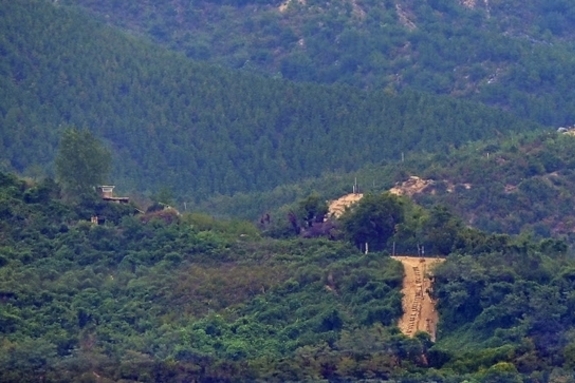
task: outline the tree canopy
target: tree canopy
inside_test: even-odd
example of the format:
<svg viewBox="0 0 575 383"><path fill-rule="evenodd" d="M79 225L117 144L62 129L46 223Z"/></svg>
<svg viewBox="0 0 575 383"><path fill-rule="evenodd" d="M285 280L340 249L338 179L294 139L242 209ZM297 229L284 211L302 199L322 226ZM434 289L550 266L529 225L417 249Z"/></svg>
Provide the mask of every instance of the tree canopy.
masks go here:
<svg viewBox="0 0 575 383"><path fill-rule="evenodd" d="M381 194L367 194L357 203L353 205L342 217L343 222L343 226L348 236L357 247L361 247L367 244L370 251L380 251L386 248L387 242L396 233L396 226L402 222L404 218L404 210L400 198L389 193Z"/></svg>
<svg viewBox="0 0 575 383"><path fill-rule="evenodd" d="M88 129L78 129L74 127L70 127L63 131L61 138L57 155L55 161L55 165L57 180L62 186L64 191L69 195L76 196L93 192L95 186L104 184L109 174L111 167L111 154L95 136Z"/></svg>
<svg viewBox="0 0 575 383"><path fill-rule="evenodd" d="M527 237L491 236L449 223L454 219L442 209L429 213L409 209L409 201L387 194L371 194L348 213L369 217L363 221L367 234L388 236L392 231L389 219L400 206L404 211L403 226L422 222L407 215L426 214L428 221L458 229L455 252L469 255L451 254L434 272L436 280L432 294L439 299L440 328L435 345L425 333L409 338L400 333L395 323L402 313L401 294L403 267L383 252L363 254L346 241L296 238L279 240L261 237L254 226L246 222L217 220L205 215L158 210L136 215L130 206L99 201L88 204L60 200L56 185L48 179L36 184L0 171L0 381L23 382L121 381L125 382L204 381L232 382L335 381L379 380L383 381L494 382L505 381L550 382L544 377L552 373L565 383L575 364L573 332L575 264L563 243L547 240L537 243ZM108 217L102 226L89 222L91 214ZM388 231L374 231L378 225Z"/></svg>
<svg viewBox="0 0 575 383"><path fill-rule="evenodd" d="M391 92L379 87L368 91L346 85L301 84L239 72L192 61L183 56L113 29L66 7L39 0L0 1L0 14L8 15L0 26L3 59L0 68L0 167L21 173L35 173L39 165L45 172L53 161L63 126L85 127L107 143L113 155L113 182L120 188L152 196L165 186L173 190L176 201L193 201L217 194L230 195L239 192L260 191L305 178L318 176L327 171L351 171L365 164L400 160L403 151L406 158L423 151L447 150L467 142L513 131L538 129L539 125L484 105L412 91Z"/></svg>

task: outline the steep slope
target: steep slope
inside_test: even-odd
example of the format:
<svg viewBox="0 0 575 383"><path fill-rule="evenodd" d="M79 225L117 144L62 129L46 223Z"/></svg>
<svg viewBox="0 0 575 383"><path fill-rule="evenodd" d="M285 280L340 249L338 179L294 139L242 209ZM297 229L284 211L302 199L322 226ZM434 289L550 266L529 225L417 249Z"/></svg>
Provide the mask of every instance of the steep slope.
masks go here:
<svg viewBox="0 0 575 383"><path fill-rule="evenodd" d="M107 22L145 36L191 57L251 72L255 71L299 81L353 84L363 88L416 89L474 99L508 109L546 124L563 125L575 121L575 115L571 107L575 94L567 84L572 83L575 63L571 42L575 32L575 6L567 0L530 0L472 1L450 0L416 1L409 0L363 1L337 0L328 2L312 1L216 1L210 0L190 2L168 0L132 3L109 0L62 0L64 4L78 5Z"/></svg>
<svg viewBox="0 0 575 383"><path fill-rule="evenodd" d="M268 79L200 64L113 30L65 8L40 0L0 3L1 26L0 103L0 154L3 167L34 176L49 170L62 128L68 124L89 128L105 141L114 154L114 182L120 189L151 193L163 187L172 189L177 196L191 200L217 193L262 190L335 169L349 171L367 163L400 157L402 152L445 150L448 146L512 131L537 129L539 125L518 120L511 115L475 104L410 92L394 95L384 91L365 92L342 86L327 87Z"/></svg>
<svg viewBox="0 0 575 383"><path fill-rule="evenodd" d="M404 270L404 275L402 291L403 297L402 301L403 315L399 321L398 326L402 332L408 336L413 336L420 331L429 333L431 341L436 341L437 326L439 321L439 317L436 307L436 303L432 293L433 289L432 276L433 267L445 261L445 258L441 258L398 256L391 257L402 263Z"/></svg>

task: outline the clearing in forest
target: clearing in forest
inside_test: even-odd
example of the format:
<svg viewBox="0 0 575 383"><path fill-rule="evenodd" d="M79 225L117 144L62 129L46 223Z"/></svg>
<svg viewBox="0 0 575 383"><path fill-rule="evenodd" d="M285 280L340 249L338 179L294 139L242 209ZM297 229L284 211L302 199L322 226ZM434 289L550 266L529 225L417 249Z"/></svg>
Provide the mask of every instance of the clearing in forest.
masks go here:
<svg viewBox="0 0 575 383"><path fill-rule="evenodd" d="M394 256L392 258L402 263L404 267L404 275L402 292L403 296L402 304L404 313L398 324L402 333L408 336L413 336L416 332L421 331L429 333L432 341L435 341L438 318L438 314L435 308L435 303L429 294L432 289L432 283L431 272L433 266L444 261L444 258L419 257L409 256Z"/></svg>

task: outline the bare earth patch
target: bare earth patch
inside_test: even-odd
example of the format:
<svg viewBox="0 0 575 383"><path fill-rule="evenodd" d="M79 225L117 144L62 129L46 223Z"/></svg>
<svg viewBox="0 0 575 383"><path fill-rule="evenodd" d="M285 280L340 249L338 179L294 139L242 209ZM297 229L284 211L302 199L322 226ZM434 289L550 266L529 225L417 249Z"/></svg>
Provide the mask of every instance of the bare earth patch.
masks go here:
<svg viewBox="0 0 575 383"><path fill-rule="evenodd" d="M417 28L416 24L412 21L406 11L397 3L396 2L395 8L401 24L411 31Z"/></svg>
<svg viewBox="0 0 575 383"><path fill-rule="evenodd" d="M397 325L406 336L413 336L416 332L421 331L429 333L432 340L435 342L438 319L438 314L435 309L435 304L430 295L432 288L432 271L434 266L444 261L444 258L432 257L394 256L392 258L402 263L404 268L404 275L402 292L403 296L402 305L404 314ZM422 191L430 185L432 181L424 180L413 175L408 181L391 189L390 193L401 195L412 195ZM349 206L361 200L363 193L351 193L340 198L329 202L329 215L339 218ZM471 187L466 184L466 189Z"/></svg>
<svg viewBox="0 0 575 383"><path fill-rule="evenodd" d="M403 195L412 196L419 193L423 192L426 188L434 183L432 180L428 180L415 176L410 176L408 180L400 184L398 184L389 190L390 193L397 195Z"/></svg>
<svg viewBox="0 0 575 383"><path fill-rule="evenodd" d="M402 263L404 267L404 275L402 292L403 296L402 304L404 313L398 324L402 333L408 336L414 336L416 332L421 331L429 333L432 341L435 341L438 319L438 314L435 308L435 304L430 295L432 288L432 279L431 274L433 266L444 261L444 258L417 257L403 256L394 256L392 258Z"/></svg>
<svg viewBox="0 0 575 383"><path fill-rule="evenodd" d="M328 205L329 205L328 210L328 215L333 217L338 218L345 212L346 208L359 201L363 197L363 193L350 193L350 194L343 196L336 200L330 201Z"/></svg>

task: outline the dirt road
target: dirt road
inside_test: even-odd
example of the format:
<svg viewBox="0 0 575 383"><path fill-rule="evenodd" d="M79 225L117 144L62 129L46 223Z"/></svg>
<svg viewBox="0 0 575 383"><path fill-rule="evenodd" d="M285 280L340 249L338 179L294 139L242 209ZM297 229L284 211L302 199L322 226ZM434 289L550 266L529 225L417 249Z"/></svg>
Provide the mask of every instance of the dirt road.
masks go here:
<svg viewBox="0 0 575 383"><path fill-rule="evenodd" d="M401 331L408 336L412 336L418 331L424 331L430 334L432 340L435 342L438 319L438 315L435 309L435 303L430 297L429 292L432 288L431 281L429 277L432 270L433 265L444 261L444 258L430 258L402 256L394 256L395 260L402 262L405 274L404 276L402 292L404 296L402 303L404 314L398 324Z"/></svg>

